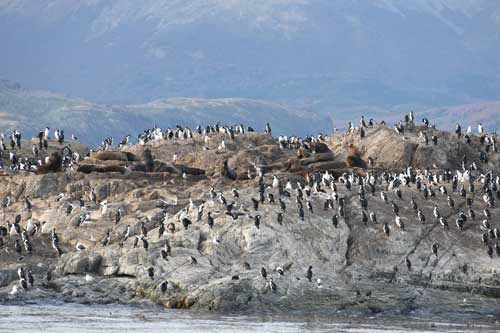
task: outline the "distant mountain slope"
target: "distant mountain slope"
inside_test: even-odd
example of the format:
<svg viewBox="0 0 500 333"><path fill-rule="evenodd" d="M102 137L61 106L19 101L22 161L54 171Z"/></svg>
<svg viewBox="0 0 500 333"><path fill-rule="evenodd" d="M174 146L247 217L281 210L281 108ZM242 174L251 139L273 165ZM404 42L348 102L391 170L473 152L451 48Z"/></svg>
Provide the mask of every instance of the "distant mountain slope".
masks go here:
<svg viewBox="0 0 500 333"><path fill-rule="evenodd" d="M441 128L449 130L455 129L455 123L460 123L464 131L467 129L467 126L472 126L474 133L476 133L478 123L482 123L486 131L500 131L500 101L495 101L493 102L487 102L463 105L434 108L421 113L420 117L428 117Z"/></svg>
<svg viewBox="0 0 500 333"><path fill-rule="evenodd" d="M0 57L0 76L18 81L26 86L54 91L103 103L136 104L167 97L194 96L205 98L241 97L315 106L320 111L363 105L389 106L405 103L417 103L436 106L500 99L500 2L491 0L191 0L126 0L120 1L98 0L54 0L50 1L0 0L0 35L2 42Z"/></svg>
<svg viewBox="0 0 500 333"><path fill-rule="evenodd" d="M47 92L23 89L17 84L7 81L0 81L0 130L7 132L16 128L20 129L27 135L35 135L37 130L47 127L65 129L66 138L70 138L72 133L76 134L82 142L91 145L96 145L106 136L110 135L118 139L127 134L135 136L144 129L156 125L162 128L184 125L192 126L214 124L218 121L224 124L241 124L250 125L257 129L262 130L267 122L270 122L276 134L294 134L298 135L315 134L319 131L329 133L332 129L329 119L312 113L265 101L245 99L212 99L174 98L154 101L146 104L136 105L102 105L75 98L69 98Z"/></svg>
<svg viewBox="0 0 500 333"><path fill-rule="evenodd" d="M432 108L420 105L403 105L388 109L372 106L363 106L343 109L336 112L332 117L332 124L340 129L344 128L348 121L353 121L356 126L358 126L360 118L363 114L367 120L372 118L379 122L383 120L388 124L394 124L403 119L404 115L413 110L416 117L416 123L421 124L424 117L429 119L431 123L436 125L439 129L446 130L454 130L456 123L460 123L465 132L468 126L472 126L473 131L477 131L477 125L481 122L486 131L500 131L500 101L486 101L477 103L445 106Z"/></svg>
<svg viewBox="0 0 500 333"><path fill-rule="evenodd" d="M126 105L103 105L76 98L70 98L48 92L27 90L15 83L0 80L0 131L9 132L16 128L21 129L26 136L36 135L36 131L46 127L64 129L68 139L74 132L82 142L92 146L98 144L106 136L111 135L117 139L127 134L135 136L144 129L156 125L163 128L172 127L178 124L192 126L213 124L219 121L226 124L242 124L250 125L261 131L267 122L271 122L275 134L298 135L317 134L318 132L331 133L333 127L344 129L348 121L353 121L357 125L362 114L368 119L373 118L378 121L384 120L390 124L402 119L402 115L412 109L416 111L416 118L419 123L424 116L428 118L440 128L453 129L457 121L465 128L470 125L475 129L479 121L490 131L500 131L500 101L470 104L427 109L420 107L403 106L398 109L385 109L378 107L364 107L343 109L325 116L312 112L267 101L231 98L221 99L173 98L158 100L146 104Z"/></svg>

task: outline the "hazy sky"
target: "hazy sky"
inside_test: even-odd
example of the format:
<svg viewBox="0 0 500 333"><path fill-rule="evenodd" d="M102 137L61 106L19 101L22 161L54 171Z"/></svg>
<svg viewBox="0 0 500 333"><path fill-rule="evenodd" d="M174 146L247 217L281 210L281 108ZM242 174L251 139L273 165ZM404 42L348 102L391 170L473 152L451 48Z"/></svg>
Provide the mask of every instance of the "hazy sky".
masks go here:
<svg viewBox="0 0 500 333"><path fill-rule="evenodd" d="M160 98L179 96L215 98L222 97L242 97L272 100L313 107L320 111L360 105L391 106L401 104L419 104L432 106L500 99L500 2L488 0L381 0L377 1L365 0L181 0L159 1L56 0L52 1L10 0L0 2L0 32L3 45L0 55L0 77L18 82L27 87L52 91L104 103L140 103Z"/></svg>

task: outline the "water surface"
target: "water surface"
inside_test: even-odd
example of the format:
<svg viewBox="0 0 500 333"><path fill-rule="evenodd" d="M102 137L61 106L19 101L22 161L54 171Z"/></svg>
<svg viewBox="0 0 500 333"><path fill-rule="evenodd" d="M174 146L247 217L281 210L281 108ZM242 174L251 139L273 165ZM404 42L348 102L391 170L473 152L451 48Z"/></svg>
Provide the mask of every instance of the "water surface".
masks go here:
<svg viewBox="0 0 500 333"><path fill-rule="evenodd" d="M495 331L500 328L491 324L471 323L455 323L443 321L427 321L423 318L414 318L386 319L382 317L362 317L314 316L258 315L243 316L239 315L220 315L209 313L197 313L186 311L111 305L45 304L31 304L29 305L0 305L0 332L52 332L56 333L87 332L180 332L184 333L195 332L256 332L279 333L304 332L354 332L358 333L369 332L407 332L411 331L430 332L458 332Z"/></svg>

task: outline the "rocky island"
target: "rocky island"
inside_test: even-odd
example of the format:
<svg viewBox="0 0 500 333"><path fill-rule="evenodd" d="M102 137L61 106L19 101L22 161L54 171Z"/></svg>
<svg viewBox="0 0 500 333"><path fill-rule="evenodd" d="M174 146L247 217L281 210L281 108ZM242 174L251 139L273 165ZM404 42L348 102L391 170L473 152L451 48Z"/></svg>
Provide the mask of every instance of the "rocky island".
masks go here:
<svg viewBox="0 0 500 333"><path fill-rule="evenodd" d="M89 304L155 304L168 308L230 312L257 311L347 311L370 314L455 313L465 316L472 312L490 315L493 322L499 314L500 282L500 212L497 201L500 197L499 158L495 133L443 132L428 124L416 125L409 117L394 128L382 122L350 126L346 132L302 138L272 135L269 125L263 133L240 126L209 126L195 130L181 127L163 132L156 128L142 133L137 144L130 144L127 137L117 146L109 138L94 152L75 141L62 143L47 139L47 148L40 147L39 158L33 155L31 142L21 141L21 147L6 147L21 160L42 159L39 166L24 170L12 165L6 150L2 157L4 168L0 177L1 218L0 223L0 304L53 300Z"/></svg>

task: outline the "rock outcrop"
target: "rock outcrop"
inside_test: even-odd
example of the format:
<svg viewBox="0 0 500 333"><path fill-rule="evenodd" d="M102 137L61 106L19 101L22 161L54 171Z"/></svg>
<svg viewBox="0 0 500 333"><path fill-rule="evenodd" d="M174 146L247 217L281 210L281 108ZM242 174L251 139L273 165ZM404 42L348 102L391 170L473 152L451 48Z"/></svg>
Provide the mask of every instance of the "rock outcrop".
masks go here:
<svg viewBox="0 0 500 333"><path fill-rule="evenodd" d="M464 155L470 161L479 160L479 152L486 149L486 145L480 143L479 137L471 135L471 144L466 143L464 138L459 138L452 133L421 126L407 128L402 135L397 134L395 130L385 125L377 125L371 128L364 129L366 136L362 139L358 129L348 134L338 134L328 138L327 143L332 151L338 155L347 157L351 155L348 148L352 145L358 150L357 154L367 163L369 156L373 159L376 166L380 168L404 168L410 165L417 168L444 169L457 169L461 164ZM487 167L493 168L500 162L496 153ZM425 133L429 139L426 145L424 138L419 136L419 132ZM434 144L431 139L433 135L437 137L438 143Z"/></svg>
<svg viewBox="0 0 500 333"><path fill-rule="evenodd" d="M0 178L1 197L12 196L12 204L1 211L3 224L21 214L20 225L30 231L37 222L44 226L31 237L34 253L16 253L13 245L19 234L2 237L4 245L0 255L0 302L53 298L83 303L102 302L130 303L147 301L173 308L221 311L268 310L284 311L325 307L371 313L413 311L440 307L460 312L468 309L454 307L466 297L485 313L500 314L494 306L500 296L500 258L495 251L488 256L488 245L494 247L498 239L488 236L487 245L482 240L483 201L482 184L476 180L474 193L465 181L466 197L455 191L449 181L433 184L437 196L426 199L413 183L401 188L402 200L380 177L372 194L369 186L364 187L366 204L359 199L360 186L355 178L350 187L337 178L343 173L380 175L384 170L399 170L411 165L416 169L430 167L440 176L448 168L459 169L464 153L470 162L476 161L482 147L476 137L468 144L448 133L432 131L439 139L437 145L421 143L414 132L408 131L402 136L382 125L367 129L363 139L356 134L335 134L327 139L317 152L309 151L309 157L298 158L295 150L283 149L268 135L253 133L237 136L233 142L226 138L226 149L216 149L223 136L214 134L208 147L200 136L190 140L164 140L140 146L128 146L111 153L102 153L90 157L102 161L120 161L126 163L144 163L129 156L142 156L149 148L152 164L143 171L97 173L63 172L42 175L18 174ZM338 197L344 202L330 200L334 197L328 179L319 190L303 191L304 219L300 218L296 197L297 181L304 185L317 171L334 174ZM18 285L16 270L21 266L33 270L35 287L11 295L12 288ZM466 198L472 199L471 207L477 214L476 219L468 218L461 231L454 225L459 212L468 210ZM252 199L259 199L258 167L264 172L265 202L255 205ZM488 162L472 173L478 177L484 170L498 168L496 153L492 153ZM59 258L51 245L50 232L54 229L58 233L63 254ZM489 207L491 229L499 228L500 209ZM435 205L450 227L444 228L433 215ZM225 197L226 205L209 195L211 186ZM411 197L426 217L424 224L418 221ZM392 201L397 205L404 228L397 227ZM288 194L280 195L273 176L277 177ZM220 172L226 161L228 170L235 171L236 178ZM437 186L444 186L454 203L439 193ZM29 210L23 205L27 196L34 206ZM169 171L156 171L155 165L169 166ZM269 278L276 282L276 292L269 289ZM311 282L305 275L309 266L313 266ZM380 191L387 192L389 204L381 199ZM54 276L50 282L44 279L49 269ZM80 209L77 201L82 195L86 204ZM96 202L87 200L91 190L95 193ZM372 168L366 162L369 155L376 162ZM158 286L166 280L167 290L163 293ZM431 249L436 242L440 246L437 255ZM77 242L86 248L82 251L75 250ZM267 278L260 276L261 267L267 271ZM376 223L369 219L370 213L376 213ZM285 187L289 180L293 189ZM260 216L258 228L255 216Z"/></svg>

